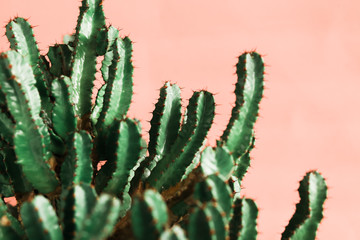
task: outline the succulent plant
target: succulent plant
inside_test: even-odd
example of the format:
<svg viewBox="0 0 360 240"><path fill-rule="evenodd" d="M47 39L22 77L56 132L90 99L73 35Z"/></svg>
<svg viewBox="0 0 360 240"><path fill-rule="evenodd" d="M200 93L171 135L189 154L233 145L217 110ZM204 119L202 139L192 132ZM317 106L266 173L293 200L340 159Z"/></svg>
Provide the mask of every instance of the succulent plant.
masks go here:
<svg viewBox="0 0 360 240"><path fill-rule="evenodd" d="M132 41L127 37L119 37L119 30L106 24L101 0L83 0L74 35L64 37L64 43L50 46L47 55L40 55L31 25L21 17L14 18L6 26L6 35L10 42L11 50L0 54L0 157L0 239L9 239L167 239L256 239L258 208L253 200L240 197L241 182L250 164L250 153L256 143L253 126L257 118L264 82L264 65L261 55L255 52L245 52L239 58L236 67L238 77L235 92L236 100L229 123L215 147L204 147L207 133L213 122L215 107L213 95L205 90L194 92L190 99L184 117L182 111L180 87L167 81L160 90L160 96L153 113L148 145L142 137L140 121L126 117L132 99ZM306 174L299 187L301 200L292 219L282 235L282 239L314 239L318 225L322 218L323 204L326 198L326 185L322 176L314 170ZM98 91L95 104L92 99L98 56L103 56L101 71L104 84ZM9 197L16 197L16 206L12 206L3 200Z"/></svg>

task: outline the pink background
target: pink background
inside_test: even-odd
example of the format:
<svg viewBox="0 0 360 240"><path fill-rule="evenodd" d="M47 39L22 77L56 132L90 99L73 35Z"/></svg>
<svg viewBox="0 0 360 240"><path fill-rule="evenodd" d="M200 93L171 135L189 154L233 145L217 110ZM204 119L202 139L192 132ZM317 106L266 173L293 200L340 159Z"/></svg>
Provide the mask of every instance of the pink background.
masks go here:
<svg viewBox="0 0 360 240"><path fill-rule="evenodd" d="M235 71L236 57L244 51L254 49L263 54L267 65L266 88L261 106L261 116L256 125L257 143L252 155L252 167L244 181L244 195L255 199L260 209L258 228L260 232L259 239L280 239L280 235L293 213L298 197L298 182L308 170L317 169L326 177L329 188L324 220L319 228L318 239L360 239L358 228L360 224L359 186L360 132L359 90L360 86L360 4L353 0L332 1L318 0L287 1L283 0L257 1L226 0L222 1L189 0L177 1L162 0L144 1L134 0L130 1L106 0L104 6L108 22L122 29L121 34L130 36L134 43L135 85L133 102L129 116L142 119L144 131L149 129L150 112L158 97L158 90L166 79L179 84L183 89L183 98L188 100L193 90L206 89L216 94L217 116L209 137L211 145L220 136L230 116L231 106L234 102L233 85L236 80ZM5 25L10 18L15 16L30 17L31 24L38 26L34 30L41 49L46 53L47 46L62 41L62 37L73 32L76 22L80 1L66 0L59 1L41 0L24 1L13 0L2 2L0 10L0 22ZM6 51L9 45L3 36L0 40L0 51ZM5 33L2 27L0 34Z"/></svg>

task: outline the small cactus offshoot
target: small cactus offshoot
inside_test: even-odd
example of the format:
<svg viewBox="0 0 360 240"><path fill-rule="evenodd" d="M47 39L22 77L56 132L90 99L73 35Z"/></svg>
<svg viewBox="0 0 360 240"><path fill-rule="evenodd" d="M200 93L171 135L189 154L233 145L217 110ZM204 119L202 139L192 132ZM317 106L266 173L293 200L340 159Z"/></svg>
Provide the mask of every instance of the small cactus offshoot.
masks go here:
<svg viewBox="0 0 360 240"><path fill-rule="evenodd" d="M206 136L213 122L215 111L214 95L205 90L194 92L187 105L186 112L182 117L180 87L167 81L160 90L160 96L153 112L148 145L143 138L139 120L126 117L131 102L133 81L132 42L128 37L119 37L119 30L106 24L102 0L83 0L74 34L65 37L63 43L50 46L46 55L40 54L30 23L21 17L14 18L6 26L6 35L10 43L10 50L0 54L0 194L0 239L100 240L105 239L231 239L249 240L257 238L257 206L253 200L240 197L241 182L250 164L250 155L255 143L255 134L253 128L257 118L264 87L264 64L261 55L255 52L246 52L239 56L236 71L238 77L235 90L236 101L227 127L215 146L205 148ZM299 192L301 199L297 205L295 213L282 235L282 239L314 239L318 225L323 217L323 204L326 198L326 183L319 173L313 171L308 173L300 183ZM96 71L96 59L102 55L101 73L104 83L97 94L95 103L91 101ZM3 200L9 197L16 197L16 206L11 206ZM100 162L106 162L100 168Z"/></svg>

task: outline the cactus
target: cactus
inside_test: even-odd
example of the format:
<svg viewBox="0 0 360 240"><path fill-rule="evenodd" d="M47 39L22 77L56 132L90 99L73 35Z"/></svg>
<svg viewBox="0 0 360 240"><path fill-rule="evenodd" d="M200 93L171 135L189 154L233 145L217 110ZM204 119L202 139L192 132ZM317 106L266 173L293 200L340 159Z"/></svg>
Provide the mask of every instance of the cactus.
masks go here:
<svg viewBox="0 0 360 240"><path fill-rule="evenodd" d="M142 137L140 121L126 117L132 99L132 41L127 37L119 37L119 30L106 24L101 0L83 0L74 34L64 37L64 43L50 46L46 56L40 55L30 23L21 17L14 18L6 26L6 35L9 40L11 50L0 53L0 197L0 239L7 239L163 239L256 239L258 210L254 201L240 196L242 180L250 164L250 154L255 144L255 134L253 128L257 117L264 84L264 65L261 55L255 52L246 52L241 55L236 66L238 79L235 90L236 101L227 127L215 147L205 147L207 133L214 119L215 105L213 94L205 90L194 92L186 109L186 114L182 116L180 87L167 81L160 90L160 96L153 112L148 145ZM299 191L301 199L292 218L281 239L314 239L318 225L322 218L323 204L326 198L326 184L321 175L313 170L301 181ZM101 72L104 83L97 94L95 104L91 101L96 70L96 58L103 55ZM17 202L15 208L3 200L8 197L15 197Z"/></svg>

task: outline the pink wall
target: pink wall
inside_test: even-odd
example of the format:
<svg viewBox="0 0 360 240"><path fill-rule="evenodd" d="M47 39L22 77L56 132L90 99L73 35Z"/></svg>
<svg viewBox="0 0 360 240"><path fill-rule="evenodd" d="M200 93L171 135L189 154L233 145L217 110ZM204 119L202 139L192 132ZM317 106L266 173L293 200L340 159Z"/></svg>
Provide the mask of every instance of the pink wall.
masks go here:
<svg viewBox="0 0 360 240"><path fill-rule="evenodd" d="M360 117L358 92L360 87L360 4L352 0L333 1L315 0L292 1L276 0L241 1L237 0L214 1L196 0L171 1L161 0L146 1L134 0L130 1L106 0L104 6L109 23L122 29L121 34L130 36L134 40L135 94L130 116L142 119L144 130L149 130L150 113L158 96L158 90L164 81L171 80L183 88L183 99L189 98L192 90L204 88L216 94L217 115L209 138L212 145L227 123L234 98L232 91L236 78L233 74L237 56L245 50L255 49L265 55L264 59L268 65L265 98L261 104L261 116L256 125L257 143L252 155L252 166L244 182L243 194L256 200L260 210L259 223L260 239L279 239L284 227L293 213L295 204L298 200L298 182L307 170L318 169L327 178L329 198L326 202L325 218L319 228L318 239L360 239L360 232L355 230L360 226L359 184L360 158ZM12 0L0 5L0 22L4 24L13 16L30 17L30 22L38 27L34 29L41 49L45 50L48 45L61 41L63 35L72 33L76 23L80 1L66 0L59 1L39 0L26 1ZM0 51L8 50L7 39L3 36L0 40Z"/></svg>

